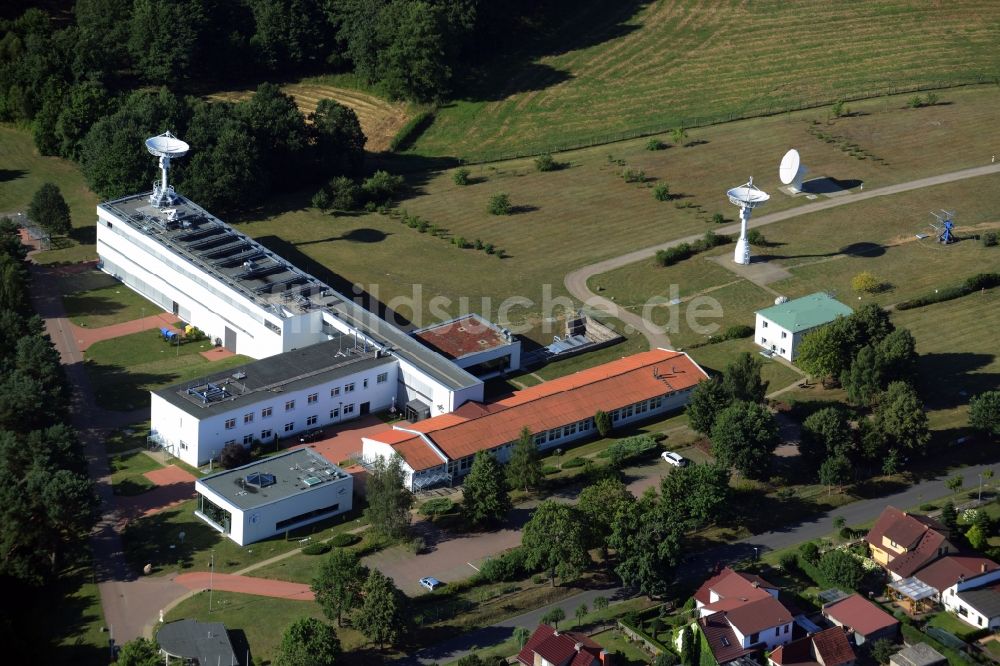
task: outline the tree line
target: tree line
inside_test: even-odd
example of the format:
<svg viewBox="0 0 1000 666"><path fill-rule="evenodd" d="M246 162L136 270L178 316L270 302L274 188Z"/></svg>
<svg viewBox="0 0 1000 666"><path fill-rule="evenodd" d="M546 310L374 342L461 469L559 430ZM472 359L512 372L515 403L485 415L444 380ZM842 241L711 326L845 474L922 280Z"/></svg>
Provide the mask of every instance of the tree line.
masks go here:
<svg viewBox="0 0 1000 666"><path fill-rule="evenodd" d="M32 313L27 297L29 277L17 228L9 218L0 218L0 476L4 481L0 486L0 579L5 591L0 618L0 639L9 653L39 656L39 646L51 645L58 639L47 624L37 619L60 593L60 575L84 563L87 553L85 538L96 521L98 502L77 435L69 424L69 392L58 354L44 331L41 319Z"/></svg>

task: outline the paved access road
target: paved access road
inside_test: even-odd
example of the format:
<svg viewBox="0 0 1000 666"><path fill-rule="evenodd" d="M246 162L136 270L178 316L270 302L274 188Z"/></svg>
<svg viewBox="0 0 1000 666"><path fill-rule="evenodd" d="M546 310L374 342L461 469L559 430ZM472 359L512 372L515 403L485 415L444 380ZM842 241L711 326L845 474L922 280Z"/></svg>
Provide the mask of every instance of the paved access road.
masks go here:
<svg viewBox="0 0 1000 666"><path fill-rule="evenodd" d="M716 565L747 559L766 552L791 547L803 542L827 536L834 528L835 517L843 517L848 525L860 525L874 520L886 506L892 505L904 509L950 495L951 491L945 487L947 476L943 474L939 477L923 480L901 491L885 497L858 501L799 524L784 526L774 531L750 537L737 542L691 555L678 571L677 577L702 581ZM511 636L515 627L534 628L546 612L556 607L562 608L569 619L581 602L593 606L593 597L604 596L613 600L627 597L628 593L621 588L614 587L600 590L588 590L568 599L463 635L421 651L401 662L405 664L422 664L445 663L459 658L476 650L503 642ZM955 472L962 476L965 488L973 490L979 487L980 480L979 473L996 465L985 464L962 469Z"/></svg>
<svg viewBox="0 0 1000 666"><path fill-rule="evenodd" d="M695 234L638 250L582 267L567 274L563 282L570 294L590 307L609 313L645 336L652 348L671 347L669 337L664 333L648 328L641 317L590 291L587 282L591 277L655 256L655 252L687 242L693 242L701 238L702 234ZM755 228L796 217L862 201L991 174L1000 173L1000 163L967 169L892 185L867 191L860 191L770 214L752 218L748 227ZM739 233L740 224L730 224L714 230L718 233Z"/></svg>

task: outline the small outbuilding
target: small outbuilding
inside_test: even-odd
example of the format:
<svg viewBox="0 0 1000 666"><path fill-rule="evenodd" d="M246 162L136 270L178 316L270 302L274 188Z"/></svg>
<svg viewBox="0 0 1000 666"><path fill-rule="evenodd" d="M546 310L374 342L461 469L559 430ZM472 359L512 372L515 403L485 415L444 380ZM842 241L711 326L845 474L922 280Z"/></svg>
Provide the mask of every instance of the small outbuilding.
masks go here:
<svg viewBox="0 0 1000 666"><path fill-rule="evenodd" d="M220 664L232 666L248 666L235 652L227 630L223 623L205 623L190 619L185 619L166 624L156 633L156 640L161 652L166 658L164 663L169 663L171 658L179 659L181 664L195 664L199 666L216 666Z"/></svg>
<svg viewBox="0 0 1000 666"><path fill-rule="evenodd" d="M891 657L889 662L890 666L943 666L948 663L947 658L925 643L921 642L905 647Z"/></svg>
<svg viewBox="0 0 1000 666"><path fill-rule="evenodd" d="M845 628L852 633L854 643L859 646L867 642L873 642L880 639L896 640L899 628L899 621L894 617L858 594L853 594L823 605L822 615L835 625Z"/></svg>
<svg viewBox="0 0 1000 666"><path fill-rule="evenodd" d="M842 316L848 316L854 312L851 308L823 292L819 292L807 296L783 302L756 312L756 318L754 339L759 346L789 361L795 361L798 346L807 334L829 323Z"/></svg>

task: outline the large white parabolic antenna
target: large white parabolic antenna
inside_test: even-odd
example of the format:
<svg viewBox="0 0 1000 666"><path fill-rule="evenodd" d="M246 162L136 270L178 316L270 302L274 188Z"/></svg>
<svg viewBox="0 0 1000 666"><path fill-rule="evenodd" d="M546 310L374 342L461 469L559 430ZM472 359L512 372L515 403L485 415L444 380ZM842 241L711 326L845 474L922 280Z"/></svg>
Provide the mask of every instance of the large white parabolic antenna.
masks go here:
<svg viewBox="0 0 1000 666"><path fill-rule="evenodd" d="M746 265L750 263L750 250L747 238L747 230L748 222L755 207L762 205L768 201L771 196L754 186L752 176L749 181L744 185L729 189L727 193L730 202L740 208L741 226L741 232L735 248L734 257L735 263Z"/></svg>
<svg viewBox="0 0 1000 666"><path fill-rule="evenodd" d="M799 152L794 148L787 151L783 157L779 166L779 177L782 184L787 185L791 191L797 193L802 191L802 180L808 169L801 164L801 160Z"/></svg>
<svg viewBox="0 0 1000 666"><path fill-rule="evenodd" d="M149 153L159 158L159 164L161 171L161 182L153 184L153 191L150 197L150 203L157 207L172 205L176 199L176 195L172 186L168 185L168 172L171 159L182 157L191 149L188 144L174 136L168 131L160 135L145 139L145 145Z"/></svg>

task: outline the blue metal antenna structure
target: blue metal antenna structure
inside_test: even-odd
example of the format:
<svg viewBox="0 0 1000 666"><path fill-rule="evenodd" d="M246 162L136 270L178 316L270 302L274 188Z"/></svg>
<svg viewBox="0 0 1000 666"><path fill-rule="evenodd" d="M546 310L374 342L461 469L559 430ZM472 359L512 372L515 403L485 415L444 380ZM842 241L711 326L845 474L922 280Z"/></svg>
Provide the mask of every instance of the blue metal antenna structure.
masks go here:
<svg viewBox="0 0 1000 666"><path fill-rule="evenodd" d="M954 211L947 211L942 209L940 212L931 212L932 216L936 217L937 223L931 223L930 225L938 234L938 241L942 244L950 244L958 240L954 233Z"/></svg>

